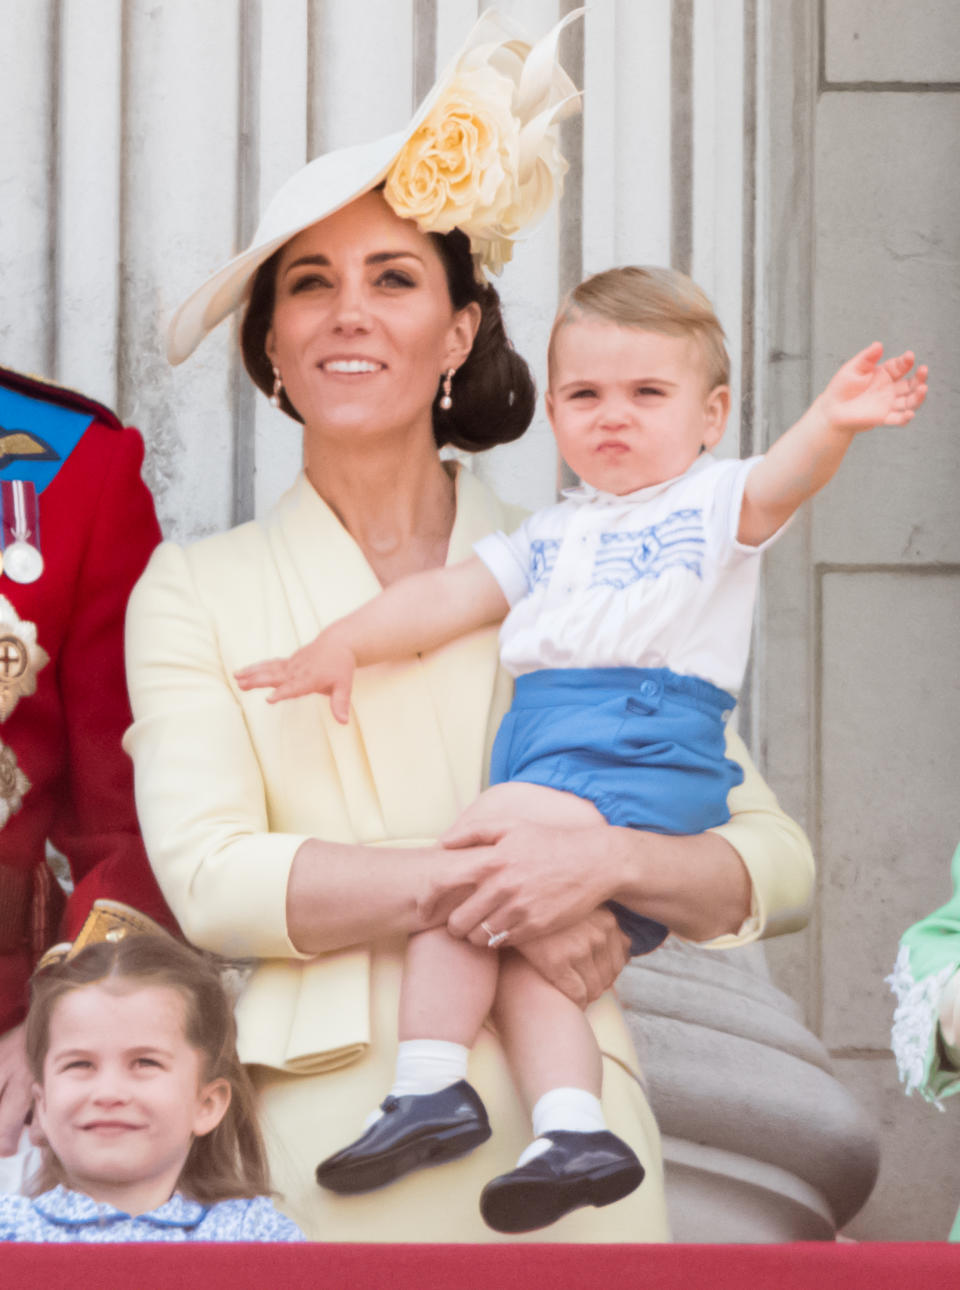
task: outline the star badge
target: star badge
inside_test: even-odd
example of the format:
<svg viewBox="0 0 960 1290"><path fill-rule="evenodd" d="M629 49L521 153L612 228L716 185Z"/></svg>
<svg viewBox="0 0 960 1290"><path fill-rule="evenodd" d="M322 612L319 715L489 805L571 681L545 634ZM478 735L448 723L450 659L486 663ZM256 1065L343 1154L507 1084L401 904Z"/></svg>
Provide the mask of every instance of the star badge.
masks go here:
<svg viewBox="0 0 960 1290"><path fill-rule="evenodd" d="M36 625L20 619L11 603L0 594L0 722L6 721L22 698L33 694L37 686L37 675L49 660L47 653L38 645Z"/></svg>
<svg viewBox="0 0 960 1290"><path fill-rule="evenodd" d="M11 816L21 808L24 794L31 788L29 780L19 767L13 750L0 741L0 830L4 827Z"/></svg>

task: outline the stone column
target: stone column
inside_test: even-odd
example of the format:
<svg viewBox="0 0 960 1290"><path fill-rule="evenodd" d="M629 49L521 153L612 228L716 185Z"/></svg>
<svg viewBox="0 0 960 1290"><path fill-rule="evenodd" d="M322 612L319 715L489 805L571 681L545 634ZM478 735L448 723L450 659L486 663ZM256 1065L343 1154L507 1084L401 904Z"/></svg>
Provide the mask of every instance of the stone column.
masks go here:
<svg viewBox="0 0 960 1290"><path fill-rule="evenodd" d="M832 1074L829 1057L821 1042L801 1024L799 1007L770 982L761 945L730 951L709 951L670 939L660 950L626 968L617 986L648 1083L650 1099L663 1135L668 1201L675 1240L694 1243L829 1240L864 1204L877 1177L879 1154L874 1127L854 1099Z"/></svg>

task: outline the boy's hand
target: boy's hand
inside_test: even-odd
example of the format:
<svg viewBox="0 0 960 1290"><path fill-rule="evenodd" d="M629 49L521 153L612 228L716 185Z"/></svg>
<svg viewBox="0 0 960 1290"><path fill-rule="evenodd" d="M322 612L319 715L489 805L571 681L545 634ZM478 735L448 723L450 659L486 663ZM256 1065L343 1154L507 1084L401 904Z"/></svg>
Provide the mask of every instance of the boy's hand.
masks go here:
<svg viewBox="0 0 960 1290"><path fill-rule="evenodd" d="M912 376L908 375L914 363L914 354L910 351L881 363L883 348L881 342L874 342L842 366L817 400L821 413L832 427L854 433L865 431L878 426L902 426L909 422L926 397L927 366L919 366Z"/></svg>
<svg viewBox="0 0 960 1290"><path fill-rule="evenodd" d="M266 700L271 703L312 693L329 694L332 714L343 725L349 721L350 696L356 664L354 652L348 647L321 636L286 659L267 660L236 671L235 676L240 690L268 687L275 687Z"/></svg>

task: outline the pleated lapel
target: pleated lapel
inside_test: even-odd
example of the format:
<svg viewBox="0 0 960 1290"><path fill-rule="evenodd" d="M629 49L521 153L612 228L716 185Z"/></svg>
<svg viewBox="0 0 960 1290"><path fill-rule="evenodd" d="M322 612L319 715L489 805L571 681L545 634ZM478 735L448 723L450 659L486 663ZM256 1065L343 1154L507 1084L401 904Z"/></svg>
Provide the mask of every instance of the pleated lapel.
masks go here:
<svg viewBox="0 0 960 1290"><path fill-rule="evenodd" d="M332 718L325 700L321 706L322 719L348 802L354 785L366 797L371 778L381 807L387 839L436 836L478 792L482 782L483 752L497 662L497 629L485 629L460 639L420 659L363 668L355 678L350 725L342 727ZM379 593L380 585L360 549L302 474L267 520L268 537L287 594L298 645L306 644L321 629ZM503 507L467 470L458 475L458 506L447 562L468 558L475 540L503 523Z"/></svg>

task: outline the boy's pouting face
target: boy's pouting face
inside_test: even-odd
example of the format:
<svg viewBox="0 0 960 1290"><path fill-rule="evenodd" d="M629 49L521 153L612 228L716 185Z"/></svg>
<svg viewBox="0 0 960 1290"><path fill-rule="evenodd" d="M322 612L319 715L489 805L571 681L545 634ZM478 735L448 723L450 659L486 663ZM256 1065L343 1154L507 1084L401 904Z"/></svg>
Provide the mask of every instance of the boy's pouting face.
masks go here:
<svg viewBox="0 0 960 1290"><path fill-rule="evenodd" d="M729 388L721 385L709 390L704 353L695 338L640 330L589 316L567 322L555 335L546 405L562 457L581 479L604 492L622 495L681 475L695 460L702 448L714 447L723 434L729 409Z"/></svg>

